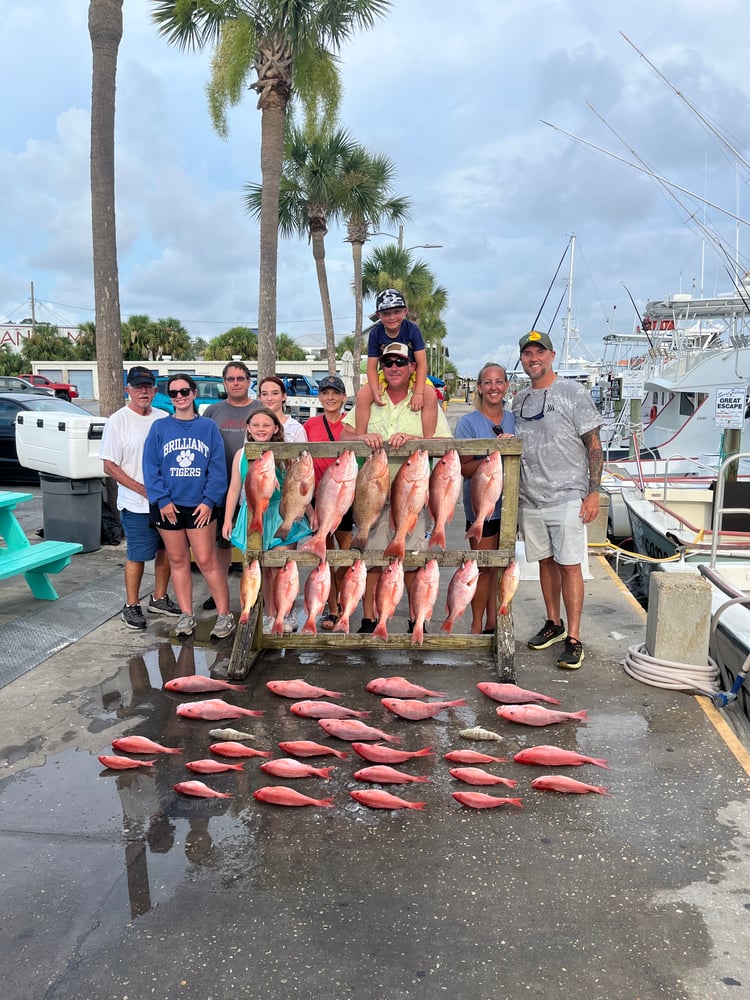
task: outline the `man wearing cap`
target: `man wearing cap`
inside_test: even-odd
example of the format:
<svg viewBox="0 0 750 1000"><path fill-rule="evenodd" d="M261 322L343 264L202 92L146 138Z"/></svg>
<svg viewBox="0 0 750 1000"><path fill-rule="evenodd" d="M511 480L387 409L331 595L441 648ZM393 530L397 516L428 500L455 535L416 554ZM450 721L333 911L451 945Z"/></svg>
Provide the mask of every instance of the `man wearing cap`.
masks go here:
<svg viewBox="0 0 750 1000"><path fill-rule="evenodd" d="M553 370L555 351L547 333L532 331L519 340L521 366L532 382L530 387L516 394L511 407L516 419L515 432L523 441L519 498L519 523L524 539L527 560L539 562L540 583L546 610L546 623L528 642L529 648L541 650L561 641L565 644L556 664L563 669L578 669L585 658L580 631L584 592L582 564L586 554L586 526L598 517L603 456L599 430L602 419L586 389L574 381L558 378ZM561 599L565 606L568 624L567 631L561 616Z"/></svg>
<svg viewBox="0 0 750 1000"><path fill-rule="evenodd" d="M226 364L222 372L222 376L228 397L207 407L204 414L218 425L224 445L227 468L227 482L231 481L233 461L237 451L245 444L246 426L250 414L261 405L257 400L249 397L251 374L245 362L233 360ZM224 573L228 574L231 562L232 544L223 537L224 510L223 506L215 509L217 532L217 556ZM213 597L209 596L203 603L204 610L214 610L216 606Z"/></svg>
<svg viewBox="0 0 750 1000"><path fill-rule="evenodd" d="M421 414L410 407L412 396L410 380L415 368L407 346L399 342L393 342L384 346L379 363L385 382L382 406L371 404L368 424L364 433L357 432L354 410L344 417L341 441L361 440L374 450L386 443L395 448L403 447L410 441L428 437L423 431ZM374 614L374 594L380 570L368 571L366 591L363 599L364 615L359 633L372 633L377 623ZM387 501L385 507L368 538L368 548L385 549L389 539L390 506ZM428 546L427 517L424 510L420 513L414 532L407 537L407 549L422 550ZM438 407L435 432L429 438L452 438L445 414ZM400 465L401 459L390 463L392 480ZM409 578L414 574L410 573L406 575L408 587ZM369 392L364 386L359 393Z"/></svg>
<svg viewBox="0 0 750 1000"><path fill-rule="evenodd" d="M180 609L167 594L170 572L169 562L158 533L151 523L143 478L142 461L145 441L153 422L167 416L166 412L152 407L156 389L155 377L147 367L135 366L127 373L127 403L108 418L104 428L99 456L103 461L105 474L118 482L117 505L126 539L125 586L127 599L120 616L127 627L133 629L146 629L147 622L140 605L140 590L146 561L154 560L155 588L146 609L151 614L179 617Z"/></svg>
<svg viewBox="0 0 750 1000"><path fill-rule="evenodd" d="M342 434L342 421L347 393L343 380L338 375L327 375L318 382L318 399L323 408L324 412L309 419L304 426L308 441L315 442L340 441ZM337 622L339 613L338 590L346 568L340 566L332 576L332 585L329 593L327 614L321 619L321 628L325 631L331 631ZM339 549L349 549L352 536L352 512L351 507L344 515L334 536L328 536L327 547L334 548L334 540ZM335 458L313 458L316 490L327 467L335 462Z"/></svg>
<svg viewBox="0 0 750 1000"><path fill-rule="evenodd" d="M433 387L426 382L427 372L426 348L422 334L418 326L407 318L407 307L404 295L395 288L388 288L378 294L376 300L376 310L379 321L371 328L368 338L367 381L368 392L358 394L355 414L358 433L364 433L368 422L372 403L384 406L382 396L384 387L378 362L384 350L395 341L408 347L410 359L415 363L409 407L416 412L422 411L423 436L428 438L434 435L437 422L438 399Z"/></svg>

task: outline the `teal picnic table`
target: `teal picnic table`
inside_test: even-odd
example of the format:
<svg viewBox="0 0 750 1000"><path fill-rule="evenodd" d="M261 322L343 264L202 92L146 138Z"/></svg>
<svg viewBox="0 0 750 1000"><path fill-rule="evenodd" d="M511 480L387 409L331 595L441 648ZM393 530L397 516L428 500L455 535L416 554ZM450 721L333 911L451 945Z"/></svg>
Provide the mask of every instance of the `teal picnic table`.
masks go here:
<svg viewBox="0 0 750 1000"><path fill-rule="evenodd" d="M47 539L31 545L15 515L15 509L19 504L33 499L33 494L27 493L0 491L0 537L4 544L0 545L0 580L23 574L35 598L42 600L57 600L59 595L47 575L60 572L68 566L73 555L82 551L83 545L76 543Z"/></svg>

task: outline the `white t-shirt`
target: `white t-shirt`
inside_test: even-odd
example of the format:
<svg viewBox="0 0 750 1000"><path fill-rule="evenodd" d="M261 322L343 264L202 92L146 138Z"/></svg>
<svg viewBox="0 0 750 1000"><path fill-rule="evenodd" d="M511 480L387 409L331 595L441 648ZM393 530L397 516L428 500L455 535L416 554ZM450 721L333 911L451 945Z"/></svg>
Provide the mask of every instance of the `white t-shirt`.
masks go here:
<svg viewBox="0 0 750 1000"><path fill-rule="evenodd" d="M144 482L142 462L145 441L152 424L168 415L165 411L154 408L145 416L126 406L118 410L108 418L104 428L99 454L100 459L113 462L132 478L140 483ZM118 483L118 493L117 504L118 510L126 509L134 513L149 513L149 504L147 498Z"/></svg>
<svg viewBox="0 0 750 1000"><path fill-rule="evenodd" d="M299 443L307 441L307 435L302 424L294 418L290 416L282 425L283 429L285 442Z"/></svg>

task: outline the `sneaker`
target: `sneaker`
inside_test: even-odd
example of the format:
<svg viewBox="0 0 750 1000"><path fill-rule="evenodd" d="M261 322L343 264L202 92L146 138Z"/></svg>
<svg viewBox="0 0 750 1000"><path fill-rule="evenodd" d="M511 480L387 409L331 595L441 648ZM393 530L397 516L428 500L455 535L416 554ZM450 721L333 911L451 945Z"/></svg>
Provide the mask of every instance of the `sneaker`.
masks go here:
<svg viewBox="0 0 750 1000"><path fill-rule="evenodd" d="M283 619L283 630L284 634L290 634L298 630L298 622L297 615L294 609L292 609L289 615Z"/></svg>
<svg viewBox="0 0 750 1000"><path fill-rule="evenodd" d="M132 605L124 604L121 614L121 618L128 628L139 630L144 629L148 626L139 604Z"/></svg>
<svg viewBox="0 0 750 1000"><path fill-rule="evenodd" d="M202 606L203 610L216 610L216 604L214 599L211 595L203 602Z"/></svg>
<svg viewBox="0 0 750 1000"><path fill-rule="evenodd" d="M582 643L578 640L570 637L566 637L565 642L565 650L560 656L557 662L557 666L564 669L579 669L584 659L584 653Z"/></svg>
<svg viewBox="0 0 750 1000"><path fill-rule="evenodd" d="M357 631L358 634L371 634L374 632L375 628L378 623L378 619L363 618L359 628Z"/></svg>
<svg viewBox="0 0 750 1000"><path fill-rule="evenodd" d="M544 627L528 641L528 647L532 649L540 650L548 647L557 642L564 640L567 634L564 623L556 624L551 620L546 620Z"/></svg>
<svg viewBox="0 0 750 1000"><path fill-rule="evenodd" d="M216 639L221 639L231 635L235 628L234 616L230 613L218 615L214 626L210 633L210 637Z"/></svg>
<svg viewBox="0 0 750 1000"><path fill-rule="evenodd" d="M196 627L196 619L190 614L182 613L175 627L175 634L179 637L188 637L192 635Z"/></svg>
<svg viewBox="0 0 750 1000"><path fill-rule="evenodd" d="M179 606L174 603L169 596L165 594L165 596L156 601L152 595L147 609L149 613L160 615L175 617L179 617L181 613Z"/></svg>

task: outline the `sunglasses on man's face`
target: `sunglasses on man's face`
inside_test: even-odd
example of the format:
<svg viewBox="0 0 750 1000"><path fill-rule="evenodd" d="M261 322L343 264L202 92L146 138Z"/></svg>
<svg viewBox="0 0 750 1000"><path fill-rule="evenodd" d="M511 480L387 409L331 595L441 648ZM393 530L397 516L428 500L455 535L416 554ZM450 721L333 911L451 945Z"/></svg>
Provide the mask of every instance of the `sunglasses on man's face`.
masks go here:
<svg viewBox="0 0 750 1000"><path fill-rule="evenodd" d="M398 357L394 358L385 358L381 359L381 366L386 367L390 367L397 366L398 368L407 366L410 362L406 359L402 357Z"/></svg>
<svg viewBox="0 0 750 1000"><path fill-rule="evenodd" d="M168 396L173 399L177 398L179 396L186 397L190 395L193 390L188 387L187 388L171 389L168 390Z"/></svg>

